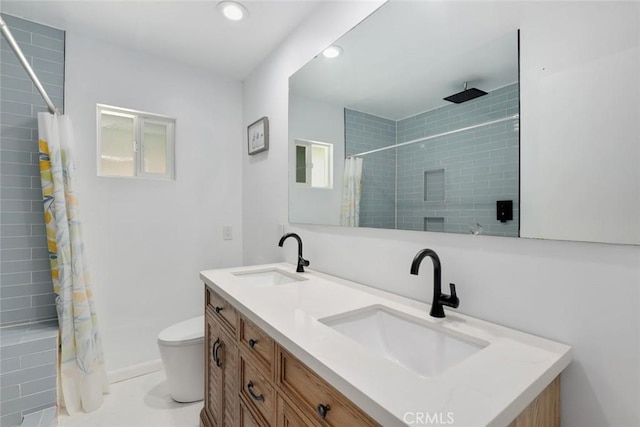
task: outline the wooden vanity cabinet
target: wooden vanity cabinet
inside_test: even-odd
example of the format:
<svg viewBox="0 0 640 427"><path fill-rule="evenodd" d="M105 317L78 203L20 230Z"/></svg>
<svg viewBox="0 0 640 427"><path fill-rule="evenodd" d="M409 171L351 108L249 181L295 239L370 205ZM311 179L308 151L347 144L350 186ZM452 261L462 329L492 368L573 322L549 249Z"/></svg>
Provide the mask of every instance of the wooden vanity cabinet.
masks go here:
<svg viewBox="0 0 640 427"><path fill-rule="evenodd" d="M200 427L307 427L380 426L374 420L302 362L282 347L263 330L240 314L225 300L205 286L205 404L200 416ZM558 427L560 423L559 395L560 387L559 375L517 418L510 423L508 427Z"/></svg>
<svg viewBox="0 0 640 427"><path fill-rule="evenodd" d="M228 319L237 317L237 312L231 307L225 305L224 317L219 309L216 313L215 306L209 302L215 302L211 296L212 292L206 289L205 296L207 303L205 310L205 389L205 404L200 416L202 426L237 427L240 414L239 410L238 381L239 354L238 350L235 324L229 324Z"/></svg>
<svg viewBox="0 0 640 427"><path fill-rule="evenodd" d="M271 336L240 314L227 301L205 286L205 403L200 418L202 427L243 426L257 426L261 427L280 426L300 427L315 426L319 427L356 425L364 427L378 425L346 398L296 358L279 346Z"/></svg>

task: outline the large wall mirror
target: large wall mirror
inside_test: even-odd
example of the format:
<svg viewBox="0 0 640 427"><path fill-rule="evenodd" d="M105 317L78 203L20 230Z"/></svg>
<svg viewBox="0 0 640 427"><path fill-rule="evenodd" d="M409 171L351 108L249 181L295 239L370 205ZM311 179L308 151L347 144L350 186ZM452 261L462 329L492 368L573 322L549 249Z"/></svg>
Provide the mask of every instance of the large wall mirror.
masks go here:
<svg viewBox="0 0 640 427"><path fill-rule="evenodd" d="M576 3L575 10L555 10L556 5L510 2L422 2L390 1L334 43L338 56L330 57L320 54L289 78L289 220L296 223L571 240L640 244L640 154L637 124L618 132L619 139L607 143L621 145L613 159L604 160L619 167L597 185L583 177L601 173L607 165L593 163L602 153L601 135L611 131L598 127L587 139L556 128L564 123L565 106L572 103L565 98L552 99L575 87L575 79L607 80L611 91L601 102L625 92L623 104L617 108L623 115L638 114L639 83L638 72L638 6L626 5L627 10L608 11L623 20L617 35L601 37L593 53L605 59L622 49L615 44L626 31L633 41L624 51L628 67L623 70L593 65L591 60L581 59L562 75L546 81L545 65L553 67L555 56L548 36L565 34L551 22L544 40L535 39L547 16L566 15L588 27L593 16L593 5ZM590 126L594 112L577 105L573 110ZM623 209L607 214L598 197ZM550 58L538 58L542 67L523 56L551 52ZM624 89L617 81L625 77L633 81ZM540 99L540 87L545 88L548 99Z"/></svg>

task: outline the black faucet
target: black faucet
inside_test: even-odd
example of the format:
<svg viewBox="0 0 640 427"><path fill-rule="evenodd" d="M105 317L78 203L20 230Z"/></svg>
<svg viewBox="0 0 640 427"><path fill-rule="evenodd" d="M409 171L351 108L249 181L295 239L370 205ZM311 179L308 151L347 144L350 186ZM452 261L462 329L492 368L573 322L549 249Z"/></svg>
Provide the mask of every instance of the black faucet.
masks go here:
<svg viewBox="0 0 640 427"><path fill-rule="evenodd" d="M423 249L417 253L412 262L410 274L418 275L419 268L422 261L427 256L432 259L434 270L434 288L433 299L430 314L433 317L440 318L444 318L445 314L443 309L443 305L455 308L459 307L459 300L456 293L455 284L451 283L450 284L451 295L446 295L441 293L441 266L439 258L435 251L428 249Z"/></svg>
<svg viewBox="0 0 640 427"><path fill-rule="evenodd" d="M296 272L304 272L304 266L309 266L310 262L302 257L303 252L303 248L302 241L299 235L295 233L288 233L283 235L280 240L278 244L279 247L282 247L285 240L290 237L294 237L298 243L298 259Z"/></svg>

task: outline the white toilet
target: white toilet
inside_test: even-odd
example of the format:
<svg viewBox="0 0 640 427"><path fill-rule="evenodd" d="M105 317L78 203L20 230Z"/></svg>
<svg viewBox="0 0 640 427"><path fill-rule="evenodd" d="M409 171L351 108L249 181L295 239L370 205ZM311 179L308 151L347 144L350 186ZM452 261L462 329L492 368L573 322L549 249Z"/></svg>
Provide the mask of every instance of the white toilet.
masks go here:
<svg viewBox="0 0 640 427"><path fill-rule="evenodd" d="M183 403L204 400L204 316L201 316L180 322L168 327L158 334L158 346L166 374L169 391L173 400Z"/></svg>

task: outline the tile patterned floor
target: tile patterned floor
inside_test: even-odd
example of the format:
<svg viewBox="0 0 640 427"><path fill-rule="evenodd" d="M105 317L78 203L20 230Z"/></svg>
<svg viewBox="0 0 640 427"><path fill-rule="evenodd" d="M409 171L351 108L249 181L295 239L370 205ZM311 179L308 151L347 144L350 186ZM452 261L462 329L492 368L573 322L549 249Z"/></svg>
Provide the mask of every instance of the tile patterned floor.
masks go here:
<svg viewBox="0 0 640 427"><path fill-rule="evenodd" d="M203 402L183 404L172 401L168 391L164 371L158 371L153 373L138 377L111 385L111 393L105 396L105 400L101 408L91 413L83 413L70 417L62 408L58 421L58 427L199 427L199 414L203 406Z"/></svg>

